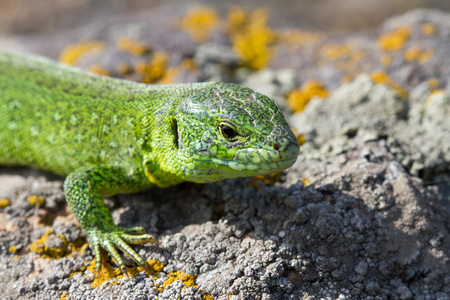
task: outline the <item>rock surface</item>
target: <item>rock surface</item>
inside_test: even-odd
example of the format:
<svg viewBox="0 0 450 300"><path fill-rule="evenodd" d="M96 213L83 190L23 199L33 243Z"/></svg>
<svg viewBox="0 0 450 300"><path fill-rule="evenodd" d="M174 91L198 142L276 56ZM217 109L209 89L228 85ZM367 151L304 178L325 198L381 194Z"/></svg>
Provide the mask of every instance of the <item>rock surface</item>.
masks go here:
<svg viewBox="0 0 450 300"><path fill-rule="evenodd" d="M107 44L103 53L83 57L77 65L88 69L95 61L118 77L120 63L135 63L139 58L117 50L113 40L123 33L153 46L152 50L169 52L169 64L176 67L186 58L195 58L199 70L178 72L175 81L193 81L211 78L242 82L275 97L287 113L290 123L306 140L296 164L282 175L272 186L251 178L202 185L187 183L165 189L154 189L141 194L116 196L106 200L117 224L128 227L140 225L159 236L161 246L149 245L135 247L144 258L160 261L164 266L163 271L152 277L141 272L135 277L113 279L93 288L93 275L86 267L93 257L91 250L78 248L51 259L30 251L30 245L43 237L52 225L43 244L49 249L60 249L64 246L75 247L85 237L65 204L62 188L63 178L31 169L0 167L0 198L6 197L13 203L0 211L0 291L3 299L56 299L69 296L73 299L210 299L315 299L450 299L450 102L449 15L440 12L420 10L389 19L371 32L336 37L323 34L319 41L309 40L306 44L293 49L279 43L267 68L255 72L241 65L230 43L220 30L212 34L210 44L197 45L183 32L175 30L170 24L186 12L187 6L168 6L125 18L92 24L52 36L17 37L11 47L56 57L68 44L80 38L102 40ZM332 91L327 99L313 98L303 111L292 114L283 95L312 77L319 80ZM408 27L410 32L401 49L388 52L379 48L377 37L402 27ZM425 61L404 59L408 49L418 47L422 53L433 49L433 55ZM381 68L399 85L378 83L370 73ZM330 59L330 43L346 47L336 59ZM35 207L27 199L31 194L45 198L45 204ZM423 25L431 23L435 27L432 35L423 35ZM364 58L355 60L355 54L364 48ZM388 66L382 64L385 55L391 58ZM340 84L345 76L353 82Z"/></svg>

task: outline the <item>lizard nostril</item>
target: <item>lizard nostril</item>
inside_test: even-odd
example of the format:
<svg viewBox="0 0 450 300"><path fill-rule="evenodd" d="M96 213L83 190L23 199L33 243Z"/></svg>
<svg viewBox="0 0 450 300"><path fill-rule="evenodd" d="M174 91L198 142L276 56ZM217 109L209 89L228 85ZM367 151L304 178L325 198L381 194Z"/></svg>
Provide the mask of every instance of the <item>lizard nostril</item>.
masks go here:
<svg viewBox="0 0 450 300"><path fill-rule="evenodd" d="M278 151L280 148L278 144L279 143L274 143L273 145L273 149L276 151Z"/></svg>

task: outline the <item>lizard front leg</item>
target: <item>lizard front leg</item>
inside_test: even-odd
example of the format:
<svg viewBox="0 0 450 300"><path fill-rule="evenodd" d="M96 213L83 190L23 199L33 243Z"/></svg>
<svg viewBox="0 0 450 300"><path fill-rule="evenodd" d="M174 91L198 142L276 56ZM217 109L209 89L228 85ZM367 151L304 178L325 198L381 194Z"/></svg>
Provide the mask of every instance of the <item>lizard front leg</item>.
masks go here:
<svg viewBox="0 0 450 300"><path fill-rule="evenodd" d="M97 271L101 266L101 248L105 249L117 263L123 273L126 273L126 267L117 249L119 249L141 266L145 268L145 261L127 244L138 244L155 241L154 236L147 234L143 234L143 227L135 227L127 229L116 226L113 221L110 211L103 201L102 196L113 195L119 193L124 193L137 192L148 188L149 183L146 183L144 177L137 175L130 175L123 169L119 167L103 166L93 166L81 168L70 173L64 183L64 188L66 200L75 216L87 234L95 255Z"/></svg>

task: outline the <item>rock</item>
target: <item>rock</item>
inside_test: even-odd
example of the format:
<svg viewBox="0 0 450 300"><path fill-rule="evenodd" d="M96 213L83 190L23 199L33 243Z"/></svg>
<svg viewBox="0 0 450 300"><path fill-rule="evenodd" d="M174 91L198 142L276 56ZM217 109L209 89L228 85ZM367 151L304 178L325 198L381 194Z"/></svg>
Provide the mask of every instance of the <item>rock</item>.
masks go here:
<svg viewBox="0 0 450 300"><path fill-rule="evenodd" d="M90 282L96 278L84 268L94 256L89 249L51 261L28 252L30 243L38 239L50 225L70 243L84 236L63 203L62 178L43 172L22 168L0 167L0 197L11 198L12 205L0 212L0 253L0 289L6 298L61 298L64 292L72 298L115 297L173 299L202 299L209 294L215 299L309 299L326 298L341 299L388 298L411 299L446 299L450 293L450 209L449 128L450 103L449 15L438 11L418 10L388 20L370 32L349 33L338 36L323 33L294 48L286 43L274 43L270 64L257 72L241 65L224 31L216 27L211 44L198 44L172 24L187 12L188 6L169 3L149 11L122 18L104 20L49 35L22 36L8 39L8 46L57 57L63 48L81 38L105 41L105 52L83 58L78 65L87 69L95 61L111 69L117 77L120 63L134 64L140 59L150 59L155 52L164 51L168 56L168 67L176 67L187 58L195 58L198 69L193 75L189 69L174 79L186 81L210 78L242 82L274 97L290 113L282 97L290 90L310 79L319 79L330 91L329 97L312 99L304 111L289 117L291 125L307 138L296 164L282 175L280 181L268 186L254 179L235 179L204 185L186 183L165 189L153 189L143 193L108 198L115 222L124 227L143 226L149 231L160 235L161 246L153 245L133 246L145 259L159 261L165 266L160 273L150 276L142 272L135 277L114 279L93 289ZM138 58L117 49L116 39L123 36L149 44L151 52ZM43 223L32 224L27 220L36 213L26 204L26 197L32 193L43 195L47 199ZM380 48L379 38L401 27L407 27L404 43L395 51ZM382 68L390 79L384 83L376 83L372 72ZM58 240L53 240L46 246L57 247ZM274 18L282 21L282 15L275 14ZM426 23L429 34L423 34Z"/></svg>

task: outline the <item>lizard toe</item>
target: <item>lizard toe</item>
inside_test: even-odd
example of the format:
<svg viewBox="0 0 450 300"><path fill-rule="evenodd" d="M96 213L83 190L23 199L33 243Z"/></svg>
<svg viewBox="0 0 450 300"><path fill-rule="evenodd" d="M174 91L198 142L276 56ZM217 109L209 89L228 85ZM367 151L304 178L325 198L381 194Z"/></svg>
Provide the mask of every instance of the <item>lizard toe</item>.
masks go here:
<svg viewBox="0 0 450 300"><path fill-rule="evenodd" d="M124 234L121 236L127 243L132 244L137 244L150 243L154 243L159 244L158 240L152 235L148 234L134 235L126 234Z"/></svg>
<svg viewBox="0 0 450 300"><path fill-rule="evenodd" d="M137 227L127 228L123 228L123 232L127 234L142 234L146 231L145 230L144 228L140 226L135 226Z"/></svg>

